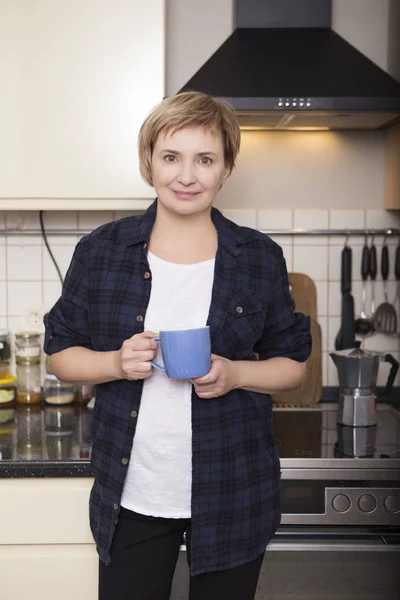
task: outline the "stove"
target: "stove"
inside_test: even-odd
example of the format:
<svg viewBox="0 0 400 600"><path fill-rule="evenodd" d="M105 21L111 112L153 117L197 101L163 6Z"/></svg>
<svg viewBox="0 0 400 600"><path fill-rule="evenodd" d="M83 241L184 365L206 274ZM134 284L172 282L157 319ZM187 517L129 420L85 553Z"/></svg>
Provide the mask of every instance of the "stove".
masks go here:
<svg viewBox="0 0 400 600"><path fill-rule="evenodd" d="M336 424L338 404L323 403L304 407L273 406L273 421L275 441L281 461L281 486L282 524L299 525L330 525L379 527L400 528L400 413L388 405L377 404L377 425L366 427L350 427Z"/></svg>

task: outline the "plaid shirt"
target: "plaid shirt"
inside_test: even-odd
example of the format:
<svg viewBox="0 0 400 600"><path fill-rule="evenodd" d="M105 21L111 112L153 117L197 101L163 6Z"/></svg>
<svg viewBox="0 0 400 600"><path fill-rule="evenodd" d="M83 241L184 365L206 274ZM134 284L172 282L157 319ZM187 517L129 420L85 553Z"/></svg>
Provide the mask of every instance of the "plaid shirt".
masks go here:
<svg viewBox="0 0 400 600"><path fill-rule="evenodd" d="M233 390L224 396L213 399L201 399L192 391L192 555L191 572L195 575L205 572L232 568L251 560L263 552L280 522L280 462L274 443L271 419L272 409L270 395L242 390ZM151 276L147 256L147 249L157 210L157 200L143 215L126 218L103 225L79 241L67 274L61 296L46 318L45 352L50 355L73 346L82 346L100 352L118 350L124 340L142 331L151 290ZM266 236L252 229L240 227L223 217L218 210L212 208L212 219L218 234L218 244L211 304L207 323L211 329L212 352L232 360L256 360L255 352L261 361L273 357L285 357L304 362L310 354L311 341L308 317L295 312L289 289L286 267L281 248ZM143 381L120 380L97 385L92 422L93 443L91 460L94 482L90 497L90 524L100 558L107 564L111 564L110 549L120 507L120 501L140 408Z"/></svg>

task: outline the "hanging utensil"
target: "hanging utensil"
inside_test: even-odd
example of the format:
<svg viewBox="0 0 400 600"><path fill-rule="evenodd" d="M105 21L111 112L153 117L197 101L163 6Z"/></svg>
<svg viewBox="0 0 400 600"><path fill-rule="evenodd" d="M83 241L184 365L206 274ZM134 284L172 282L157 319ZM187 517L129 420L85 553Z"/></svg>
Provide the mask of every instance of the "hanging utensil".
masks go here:
<svg viewBox="0 0 400 600"><path fill-rule="evenodd" d="M400 238L399 236L399 241L397 247L396 246L395 263L395 275L397 283L396 286L396 293L394 301L395 308L396 306L396 302L400 300Z"/></svg>
<svg viewBox="0 0 400 600"><path fill-rule="evenodd" d="M366 288L369 275L370 271L370 250L368 246L368 237L366 236L362 254L361 269L361 275L363 283L362 286L362 305L360 317L356 319L355 324L355 332L362 335L366 335L373 330L372 320L367 316L366 309Z"/></svg>
<svg viewBox="0 0 400 600"><path fill-rule="evenodd" d="M371 281L371 310L370 312L372 321L375 311L375 284L377 273L377 252L376 247L374 241L374 236L372 236L372 240L370 250L369 272Z"/></svg>
<svg viewBox="0 0 400 600"><path fill-rule="evenodd" d="M391 335L395 334L397 331L397 316L395 307L388 302L388 295L387 282L389 271L389 252L385 236L381 256L381 272L384 289L384 302L379 305L373 316L373 324L375 331L386 334Z"/></svg>
<svg viewBox="0 0 400 600"><path fill-rule="evenodd" d="M341 350L355 347L355 329L354 306L354 300L351 291L352 269L352 249L347 245L347 241L342 251L341 274L342 307L341 316L341 326L335 340L335 350Z"/></svg>

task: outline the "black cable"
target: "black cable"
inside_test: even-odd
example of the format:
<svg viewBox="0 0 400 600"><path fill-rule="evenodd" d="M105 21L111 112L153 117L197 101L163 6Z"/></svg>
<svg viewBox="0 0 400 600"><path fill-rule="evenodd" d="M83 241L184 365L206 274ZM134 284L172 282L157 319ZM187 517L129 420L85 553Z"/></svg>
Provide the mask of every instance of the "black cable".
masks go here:
<svg viewBox="0 0 400 600"><path fill-rule="evenodd" d="M57 272L62 285L64 281L61 272L48 243L46 232L44 227L43 218L43 210L39 211L39 216L42 235L45 244L51 259L57 271Z"/></svg>

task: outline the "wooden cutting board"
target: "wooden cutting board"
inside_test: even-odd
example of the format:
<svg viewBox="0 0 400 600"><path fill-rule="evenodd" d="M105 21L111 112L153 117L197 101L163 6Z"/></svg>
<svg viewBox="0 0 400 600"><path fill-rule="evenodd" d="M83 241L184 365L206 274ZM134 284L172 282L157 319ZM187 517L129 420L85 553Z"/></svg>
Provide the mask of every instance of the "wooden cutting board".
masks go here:
<svg viewBox="0 0 400 600"><path fill-rule="evenodd" d="M322 336L321 329L317 321L317 300L316 287L314 281L306 275L297 273L289 273L289 280L291 288L291 294L295 302L296 308L296 312L302 312L311 318L311 334L313 342L313 346L311 354L307 362L307 368L306 375L300 387L296 389L279 393L272 396L273 402L278 404L312 404L321 400L322 392Z"/></svg>
<svg viewBox="0 0 400 600"><path fill-rule="evenodd" d="M296 311L303 313L311 318L311 320L316 321L317 319L317 296L315 283L312 278L304 274L298 273L289 273L288 276L291 290L291 294L296 304Z"/></svg>

